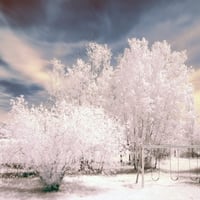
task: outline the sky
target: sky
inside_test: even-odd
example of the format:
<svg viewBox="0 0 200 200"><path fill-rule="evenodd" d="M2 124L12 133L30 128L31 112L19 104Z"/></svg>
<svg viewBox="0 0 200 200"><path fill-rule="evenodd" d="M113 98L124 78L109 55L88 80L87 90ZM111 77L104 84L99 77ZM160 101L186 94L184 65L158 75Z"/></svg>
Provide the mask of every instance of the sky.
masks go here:
<svg viewBox="0 0 200 200"><path fill-rule="evenodd" d="M112 50L115 57L121 52L123 48L128 46L127 42L128 38L136 37L140 39L144 36L151 44L156 41L161 41L165 40L171 44L172 49L177 51L186 50L188 57L187 66L192 65L195 70L192 77L192 81L195 91L195 99L200 111L200 4L200 0L99 0L0 0L0 121L6 119L6 114L10 108L10 99L23 94L30 103L38 103L47 99L48 76L47 71L50 60L54 58L60 59L66 65L70 65L78 58L84 56L86 46L90 41L107 44Z"/></svg>

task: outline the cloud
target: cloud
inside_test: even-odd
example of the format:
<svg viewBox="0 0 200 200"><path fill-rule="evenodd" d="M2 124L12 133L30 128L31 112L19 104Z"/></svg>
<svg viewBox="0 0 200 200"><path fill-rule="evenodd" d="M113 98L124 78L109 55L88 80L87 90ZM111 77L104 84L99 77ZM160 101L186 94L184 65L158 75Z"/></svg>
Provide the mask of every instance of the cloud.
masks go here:
<svg viewBox="0 0 200 200"><path fill-rule="evenodd" d="M150 9L156 5L160 5L162 1L158 0L83 0L50 0L46 1L32 0L22 0L18 2L14 0L10 0L10 5L6 0L2 0L0 4L4 15L8 22L13 28L22 30L38 40L53 42L79 42L83 40L91 41L92 40L108 43L111 41L117 41L133 28L133 26L137 24L141 16ZM172 2L174 0L169 0L168 3Z"/></svg>
<svg viewBox="0 0 200 200"><path fill-rule="evenodd" d="M188 27L183 29L181 33L180 33L175 36L174 37L171 42L174 47L178 49L186 49L187 51L188 58L189 62L188 63L193 65L197 69L200 65L199 66L200 60L199 56L200 48L200 37L199 39L200 31L200 15L199 17L193 20L193 24L192 22Z"/></svg>
<svg viewBox="0 0 200 200"><path fill-rule="evenodd" d="M143 15L140 19L137 25L134 26L131 31L127 34L126 38L135 37L139 37L139 38L143 37L147 38L150 42L154 42L158 40L167 40L172 46L172 50L187 50L188 58L188 63L194 65L194 67L199 67L198 63L200 62L199 54L200 50L200 37L199 39L200 31L200 19L199 10L200 2L196 0L192 3L188 0L183 1L172 1L166 5L166 4L159 5L154 7L150 9L145 13Z"/></svg>
<svg viewBox="0 0 200 200"><path fill-rule="evenodd" d="M196 70L193 71L195 72L193 72L191 77L191 81L194 87L195 91L199 91L200 93L200 69Z"/></svg>
<svg viewBox="0 0 200 200"><path fill-rule="evenodd" d="M2 28L0 30L0 37L1 41L0 50L0 54L4 61L6 63L10 66L12 66L13 70L14 70L19 73L23 76L27 77L27 81L31 81L35 83L39 83L45 87L47 83L48 79L48 76L45 70L45 65L46 67L47 62L40 57L42 56L38 53L37 49L32 48L31 45L22 38L17 34L8 29Z"/></svg>
<svg viewBox="0 0 200 200"><path fill-rule="evenodd" d="M199 21L200 17L196 19L195 19L192 24L188 27L183 29L181 33L180 35L179 33L178 37L175 37L173 41L173 43L174 43L181 48L183 48L187 45L186 44L194 45L196 40L199 40L200 30ZM195 24L194 22L195 20Z"/></svg>
<svg viewBox="0 0 200 200"><path fill-rule="evenodd" d="M23 95L24 95L25 98L29 103L30 106L32 104L37 105L48 100L48 94L46 90L43 90L43 88L41 88L41 86L34 84L20 83L19 80L0 80L0 109L0 116L2 113L2 115L9 111L11 109L10 100L13 99L18 96Z"/></svg>
<svg viewBox="0 0 200 200"><path fill-rule="evenodd" d="M51 60L52 58L56 58L62 60L66 65L74 63L74 61L78 58L82 57L85 51L85 49L88 43L88 41L72 42L66 43L68 42L54 42L42 41L32 40L32 44L38 48L42 51L43 57L47 60Z"/></svg>
<svg viewBox="0 0 200 200"><path fill-rule="evenodd" d="M0 105L1 115L5 114L5 110L6 111L10 110L10 106L9 102L11 98L13 98L22 94L28 99L30 103L36 103L36 104L44 99L44 92L47 98L47 94L43 90L48 87L49 77L46 68L47 62L42 56L41 49L36 47L21 34L17 31L13 31L7 27L0 27L0 38L1 42L0 49Z"/></svg>
<svg viewBox="0 0 200 200"><path fill-rule="evenodd" d="M4 91L5 93L12 94L10 95L17 97L15 96L19 96L23 94L24 95L33 95L39 91L44 89L38 85L34 84L31 84L27 85L16 80L0 80L0 86Z"/></svg>
<svg viewBox="0 0 200 200"><path fill-rule="evenodd" d="M0 112L0 117L1 119L1 114L4 114L9 111L10 107L10 103L9 102L12 97L13 99L13 96L11 94L7 93L6 94L2 88L1 86L0 88L0 98L1 96L0 101L0 109L1 107Z"/></svg>
<svg viewBox="0 0 200 200"><path fill-rule="evenodd" d="M8 23L12 25L12 27L24 26L25 27L30 26L30 24L37 23L41 23L39 22L43 20L39 20L45 18L45 13L41 11L45 10L44 9L43 5L43 1L39 0L22 0L18 1L14 0L1 0L0 3L0 8L3 14L5 15L8 22Z"/></svg>
<svg viewBox="0 0 200 200"><path fill-rule="evenodd" d="M12 97L12 95L8 93L5 93L2 89L1 87L0 89L0 97L1 95L0 103L0 107L3 107L4 105L5 109L3 110L7 110L6 106L5 108L5 103L7 103L7 99L13 98Z"/></svg>
<svg viewBox="0 0 200 200"><path fill-rule="evenodd" d="M0 110L0 122L3 123L1 122L6 122L8 119L8 112L3 110Z"/></svg>
<svg viewBox="0 0 200 200"><path fill-rule="evenodd" d="M194 96L194 100L197 111L198 114L200 114L200 90L196 92L195 92Z"/></svg>
<svg viewBox="0 0 200 200"><path fill-rule="evenodd" d="M1 67L1 64L0 66L0 77L3 78L9 78L10 74L7 70Z"/></svg>

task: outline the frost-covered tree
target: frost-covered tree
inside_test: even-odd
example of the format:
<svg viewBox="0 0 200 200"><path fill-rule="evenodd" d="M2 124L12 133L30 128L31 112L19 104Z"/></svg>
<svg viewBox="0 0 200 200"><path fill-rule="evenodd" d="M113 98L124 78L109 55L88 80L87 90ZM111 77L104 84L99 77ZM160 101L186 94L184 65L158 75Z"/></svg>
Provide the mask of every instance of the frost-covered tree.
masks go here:
<svg viewBox="0 0 200 200"><path fill-rule="evenodd" d="M68 66L64 66L60 61L55 59L50 62L53 66L52 72L50 73L51 77L51 83L49 88L49 92L53 98L57 100L60 99L65 99L68 103L72 103L74 105L93 105L97 106L102 105L105 99L104 98L105 88L108 87L108 84L113 68L111 65L111 52L107 45L102 45L94 43L89 43L87 50L87 57L86 61L81 59L77 59L76 64L70 67Z"/></svg>
<svg viewBox="0 0 200 200"><path fill-rule="evenodd" d="M46 190L58 190L65 173L69 168L75 168L83 154L89 159L99 162L111 162L117 153L120 138L117 136L120 131L118 126L112 119L108 118L102 110L89 107L68 105L65 100L54 103L56 104L49 108L43 105L29 107L28 104L22 96L12 102L11 118L7 126L7 131L8 129L13 142L7 145L7 152L11 156L6 155L4 162L9 163L14 163L18 161L26 167L31 168L38 173L39 176L44 185Z"/></svg>
<svg viewBox="0 0 200 200"><path fill-rule="evenodd" d="M111 81L109 103L107 105L107 110L109 110L116 116L118 116L126 127L126 134L128 143L131 151L135 151L141 144L162 144L171 143L190 142L187 137L193 135L193 129L195 121L195 115L193 99L193 91L191 83L189 81L190 69L185 65L186 57L186 52L180 52L172 51L169 44L166 41L162 42L156 42L150 47L145 39L140 40L134 39L129 40L129 47L125 49L123 54L119 58L117 66L114 72L114 77Z"/></svg>

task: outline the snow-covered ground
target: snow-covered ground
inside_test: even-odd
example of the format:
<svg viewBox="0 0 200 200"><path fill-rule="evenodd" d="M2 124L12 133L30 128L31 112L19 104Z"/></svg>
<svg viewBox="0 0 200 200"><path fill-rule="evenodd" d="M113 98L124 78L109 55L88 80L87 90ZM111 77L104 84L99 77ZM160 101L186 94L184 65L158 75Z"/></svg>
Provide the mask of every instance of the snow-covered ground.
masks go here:
<svg viewBox="0 0 200 200"><path fill-rule="evenodd" d="M101 175L91 175L69 176L65 177L61 186L60 191L51 193L46 193L42 191L42 186L37 177L31 178L0 178L0 200L24 200L28 199L33 200L41 200L39 199L54 200L109 200L113 199L118 200L124 199L125 200L155 200L159 199L166 200L200 200L200 185L199 180L190 179L198 176L200 179L200 162L196 159L186 159L182 158L178 160L175 158L171 158L171 169L173 172L171 175L174 180L178 175L179 177L178 181L174 181L170 179L170 160L169 159L163 160L158 165L161 169L159 174L158 171L150 172L145 172L145 185L143 189L141 186L141 174L139 177L139 183L135 185L136 175L134 173L105 176ZM2 175L6 172L10 173L13 169L3 168L0 171ZM152 177L156 180L159 175L159 180L153 182ZM179 167L179 174L176 172ZM130 171L129 166L128 170Z"/></svg>
<svg viewBox="0 0 200 200"><path fill-rule="evenodd" d="M145 186L143 189L139 179L139 184L135 184L136 174L129 174L109 176L97 175L99 176L86 176L88 175L80 176L75 176L65 177L65 178L59 192L48 193L42 192L40 184L38 178L32 178L0 179L0 200L27 200L25 199L36 200L42 199L51 200L49 199L58 200L116 200L120 199L129 200L155 200L159 199L166 200L200 200L200 184L188 178L183 178L175 182L170 179L169 174L161 173L159 181L155 182L151 180L151 175L149 172L145 177Z"/></svg>

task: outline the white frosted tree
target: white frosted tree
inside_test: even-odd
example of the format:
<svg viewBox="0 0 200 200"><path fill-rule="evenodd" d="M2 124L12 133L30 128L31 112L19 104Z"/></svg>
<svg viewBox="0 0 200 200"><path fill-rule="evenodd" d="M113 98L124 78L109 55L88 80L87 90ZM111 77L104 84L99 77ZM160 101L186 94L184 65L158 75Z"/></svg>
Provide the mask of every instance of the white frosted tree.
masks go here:
<svg viewBox="0 0 200 200"><path fill-rule="evenodd" d="M162 42L156 42L150 47L145 39L140 40L134 39L129 40L129 47L125 49L123 54L119 58L117 66L114 72L114 76L111 81L109 101L106 108L115 116L119 117L121 121L126 127L126 132L127 142L131 151L135 151L143 144L167 144L189 142L188 137L193 135L193 128L195 121L195 115L193 99L193 91L191 83L189 81L190 69L185 65L186 57L186 52L180 52L172 51L169 45L166 41Z"/></svg>
<svg viewBox="0 0 200 200"><path fill-rule="evenodd" d="M68 105L65 100L57 102L50 109L43 105L29 108L27 103L22 96L14 101L12 101L12 109L10 113L12 117L7 126L7 131L8 129L13 142L7 145L7 153L10 154L5 161L7 163L15 163L17 160L26 167L32 169L37 172L44 186L47 191L58 190L61 182L67 169L73 168L77 165L79 165L80 159L83 154L87 156L87 158L99 162L110 162L117 154L120 137L119 136L120 130L116 123L112 119L108 118L102 110L89 107Z"/></svg>
<svg viewBox="0 0 200 200"><path fill-rule="evenodd" d="M113 68L110 63L111 61L111 52L107 45L102 45L94 43L89 43L87 50L87 57L86 61L81 59L77 59L76 64L70 67L68 66L64 66L60 61L55 59L50 62L53 66L52 72L50 73L51 77L51 81L49 89L49 92L52 97L56 99L65 99L68 103L72 103L74 105L90 105L101 106L105 100L104 98L105 88L108 87L108 83L113 70Z"/></svg>

